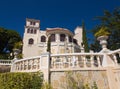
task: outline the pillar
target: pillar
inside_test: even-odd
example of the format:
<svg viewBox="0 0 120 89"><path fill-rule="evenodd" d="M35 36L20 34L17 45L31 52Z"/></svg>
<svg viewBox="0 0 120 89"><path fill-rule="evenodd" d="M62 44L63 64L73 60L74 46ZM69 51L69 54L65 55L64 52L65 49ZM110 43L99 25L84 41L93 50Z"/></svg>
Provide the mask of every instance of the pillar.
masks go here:
<svg viewBox="0 0 120 89"><path fill-rule="evenodd" d="M45 82L49 82L49 76L50 62L50 53L48 51L47 53L41 54L40 59L40 71L44 74L43 77L44 75L44 80Z"/></svg>

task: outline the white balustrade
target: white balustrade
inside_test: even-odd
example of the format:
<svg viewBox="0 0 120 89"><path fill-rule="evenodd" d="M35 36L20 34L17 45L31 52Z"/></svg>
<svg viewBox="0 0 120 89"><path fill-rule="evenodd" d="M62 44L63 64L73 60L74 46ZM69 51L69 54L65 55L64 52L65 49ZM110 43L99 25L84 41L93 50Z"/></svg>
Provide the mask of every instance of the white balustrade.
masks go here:
<svg viewBox="0 0 120 89"><path fill-rule="evenodd" d="M115 64L111 66L118 65L117 61L120 57L119 53L120 55L120 48L119 50L110 52L108 53L74 53L58 54L52 54L47 58L49 61L49 63L47 63L43 61L41 62L41 60L46 60L40 56L35 57L31 58L28 58L17 60L14 62L13 63L12 69L14 69L11 71L20 72L26 72L37 71L41 70L41 66L43 66L43 64L41 63L44 63L44 67L42 68L44 68L48 65L50 64L50 68L48 68L54 70L58 69L73 68L71 69L76 68L102 68L104 67L103 62L103 60L108 60L108 59L113 61L114 63ZM110 65L108 64L107 64L108 66Z"/></svg>
<svg viewBox="0 0 120 89"><path fill-rule="evenodd" d="M0 60L0 65L11 65L12 64L12 60Z"/></svg>
<svg viewBox="0 0 120 89"><path fill-rule="evenodd" d="M40 56L37 57L29 58L28 58L17 60L13 63L12 67L16 67L11 69L13 70L11 71L16 72L28 72L32 71L30 72L34 71L38 71L40 68Z"/></svg>
<svg viewBox="0 0 120 89"><path fill-rule="evenodd" d="M109 57L114 61L115 65L118 65L118 59L120 63L120 49L114 51L113 51L112 51L109 53L108 54Z"/></svg>
<svg viewBox="0 0 120 89"><path fill-rule="evenodd" d="M75 68L73 67L77 68L76 67L82 68L97 67L101 67L102 65L102 61L101 57L102 59L104 55L102 54L104 53L91 53L93 54L89 53L75 53L69 54L70 53L66 54L52 54L51 57L51 62L50 66L51 64L51 69L55 69L68 68Z"/></svg>

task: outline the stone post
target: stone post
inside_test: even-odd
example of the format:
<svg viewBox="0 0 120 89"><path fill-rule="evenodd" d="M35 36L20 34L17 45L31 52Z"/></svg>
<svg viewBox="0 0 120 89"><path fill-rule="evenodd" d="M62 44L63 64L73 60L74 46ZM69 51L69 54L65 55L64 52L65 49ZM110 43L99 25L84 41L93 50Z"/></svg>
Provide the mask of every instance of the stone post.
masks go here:
<svg viewBox="0 0 120 89"><path fill-rule="evenodd" d="M49 82L49 76L50 62L50 53L48 51L47 53L41 54L40 59L40 67L41 73L42 71L44 75L42 76L44 76L44 80L45 82Z"/></svg>
<svg viewBox="0 0 120 89"><path fill-rule="evenodd" d="M19 58L17 57L20 52L20 50L18 49L13 49L14 55L14 59L12 60L17 60Z"/></svg>
<svg viewBox="0 0 120 89"><path fill-rule="evenodd" d="M81 49L81 53L84 53L84 47L82 45L80 51Z"/></svg>
<svg viewBox="0 0 120 89"><path fill-rule="evenodd" d="M101 36L96 39L99 41L100 41L100 46L101 44L102 48L101 52L107 52L111 50L107 49L107 42L108 36Z"/></svg>
<svg viewBox="0 0 120 89"><path fill-rule="evenodd" d="M11 71L12 72L14 72L16 67L17 66L13 63L18 59L18 53L19 55L20 51L19 49L13 49L14 55L14 59L12 60Z"/></svg>
<svg viewBox="0 0 120 89"><path fill-rule="evenodd" d="M110 51L107 47L107 42L108 36L101 36L96 39L99 41L100 41L100 45L102 46L102 51L101 49L100 53L104 53L102 62L102 66L105 67L110 66L114 66L115 64L113 60L106 54L110 52Z"/></svg>

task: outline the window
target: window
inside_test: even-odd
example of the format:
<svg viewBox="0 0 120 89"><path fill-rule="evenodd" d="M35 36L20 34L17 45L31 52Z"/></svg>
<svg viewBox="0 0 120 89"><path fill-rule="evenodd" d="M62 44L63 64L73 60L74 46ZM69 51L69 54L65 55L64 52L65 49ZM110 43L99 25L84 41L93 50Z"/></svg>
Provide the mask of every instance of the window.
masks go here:
<svg viewBox="0 0 120 89"><path fill-rule="evenodd" d="M30 24L31 25L35 25L36 23L31 21Z"/></svg>
<svg viewBox="0 0 120 89"><path fill-rule="evenodd" d="M65 41L65 36L66 38L65 34L60 34L60 41Z"/></svg>
<svg viewBox="0 0 120 89"><path fill-rule="evenodd" d="M31 29L31 35L33 33L33 29Z"/></svg>
<svg viewBox="0 0 120 89"><path fill-rule="evenodd" d="M34 34L36 34L37 30L35 28L34 30Z"/></svg>
<svg viewBox="0 0 120 89"><path fill-rule="evenodd" d="M75 39L73 39L73 43L77 44L77 40Z"/></svg>
<svg viewBox="0 0 120 89"><path fill-rule="evenodd" d="M73 37L69 36L69 42L72 42L72 38Z"/></svg>
<svg viewBox="0 0 120 89"><path fill-rule="evenodd" d="M34 25L37 23L33 22L33 26Z"/></svg>
<svg viewBox="0 0 120 89"><path fill-rule="evenodd" d="M32 25L32 22L30 22L30 25Z"/></svg>
<svg viewBox="0 0 120 89"><path fill-rule="evenodd" d="M37 32L37 30L36 29L32 29L28 28L27 31L27 33L36 34Z"/></svg>
<svg viewBox="0 0 120 89"><path fill-rule="evenodd" d="M55 42L55 34L51 34L50 38L51 42Z"/></svg>
<svg viewBox="0 0 120 89"><path fill-rule="evenodd" d="M28 33L30 33L30 29L28 27L27 32Z"/></svg>
<svg viewBox="0 0 120 89"><path fill-rule="evenodd" d="M30 45L34 44L34 41L31 37L28 41L28 44L32 44Z"/></svg>
<svg viewBox="0 0 120 89"><path fill-rule="evenodd" d="M46 37L45 36L41 36L41 42L46 42Z"/></svg>

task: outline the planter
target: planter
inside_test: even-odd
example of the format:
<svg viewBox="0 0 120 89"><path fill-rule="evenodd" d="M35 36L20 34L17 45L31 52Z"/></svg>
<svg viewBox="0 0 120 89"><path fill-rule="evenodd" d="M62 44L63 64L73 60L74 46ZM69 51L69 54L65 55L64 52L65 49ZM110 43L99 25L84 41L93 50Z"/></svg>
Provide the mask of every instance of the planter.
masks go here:
<svg viewBox="0 0 120 89"><path fill-rule="evenodd" d="M17 59L17 57L20 52L20 50L18 49L13 49L14 55L14 59Z"/></svg>
<svg viewBox="0 0 120 89"><path fill-rule="evenodd" d="M108 51L107 46L107 42L108 36L100 36L96 39L99 41L100 41L100 45L102 46L102 50L100 51Z"/></svg>

